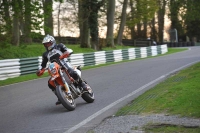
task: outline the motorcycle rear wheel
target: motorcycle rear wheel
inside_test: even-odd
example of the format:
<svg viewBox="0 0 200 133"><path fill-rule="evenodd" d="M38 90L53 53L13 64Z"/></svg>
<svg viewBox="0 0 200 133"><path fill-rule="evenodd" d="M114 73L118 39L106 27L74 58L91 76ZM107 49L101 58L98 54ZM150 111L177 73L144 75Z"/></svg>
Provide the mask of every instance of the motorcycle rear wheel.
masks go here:
<svg viewBox="0 0 200 133"><path fill-rule="evenodd" d="M56 93L58 98L63 106L68 110L71 111L75 110L76 106L76 104L74 98L72 96L70 97L66 94L65 89L63 86L59 85L58 85L56 89Z"/></svg>
<svg viewBox="0 0 200 133"><path fill-rule="evenodd" d="M86 83L85 84L89 86L90 90L83 93L81 97L88 103L93 103L95 99L94 97L94 93L93 90L92 90L90 85L84 80L82 81Z"/></svg>

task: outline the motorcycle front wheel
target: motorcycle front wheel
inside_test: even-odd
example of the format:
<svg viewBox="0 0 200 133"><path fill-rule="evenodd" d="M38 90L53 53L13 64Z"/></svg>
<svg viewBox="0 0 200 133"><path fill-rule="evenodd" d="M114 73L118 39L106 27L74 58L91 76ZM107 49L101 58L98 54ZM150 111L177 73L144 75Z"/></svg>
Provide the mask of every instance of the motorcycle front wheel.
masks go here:
<svg viewBox="0 0 200 133"><path fill-rule="evenodd" d="M75 110L76 106L76 104L74 98L72 96L68 96L65 91L65 88L63 86L59 85L56 87L56 92L57 96L61 103L67 110L71 111Z"/></svg>

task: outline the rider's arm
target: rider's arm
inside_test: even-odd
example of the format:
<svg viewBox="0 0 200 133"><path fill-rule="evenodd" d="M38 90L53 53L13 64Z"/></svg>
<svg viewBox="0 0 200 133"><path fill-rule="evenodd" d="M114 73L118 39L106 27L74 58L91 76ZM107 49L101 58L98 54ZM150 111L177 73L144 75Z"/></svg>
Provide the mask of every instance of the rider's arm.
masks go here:
<svg viewBox="0 0 200 133"><path fill-rule="evenodd" d="M49 53L46 52L44 53L43 53L41 66L43 70L45 67L46 69L46 65L48 61L47 54Z"/></svg>
<svg viewBox="0 0 200 133"><path fill-rule="evenodd" d="M69 57L73 52L73 50L68 48L63 44L59 44L61 49L60 49L62 53L63 51L63 55L60 56L60 59L63 59Z"/></svg>
<svg viewBox="0 0 200 133"><path fill-rule="evenodd" d="M47 53L45 52L42 57L41 69L40 69L36 71L36 75L39 76L43 75L43 74L45 71L46 65L48 61L47 56L46 57Z"/></svg>

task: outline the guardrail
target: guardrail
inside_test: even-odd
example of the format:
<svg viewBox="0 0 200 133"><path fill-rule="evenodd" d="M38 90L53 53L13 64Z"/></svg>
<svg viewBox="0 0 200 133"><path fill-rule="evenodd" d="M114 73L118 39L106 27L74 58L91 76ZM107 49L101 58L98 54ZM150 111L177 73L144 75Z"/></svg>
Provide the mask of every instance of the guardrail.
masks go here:
<svg viewBox="0 0 200 133"><path fill-rule="evenodd" d="M124 60L131 60L140 58L144 58L152 56L154 56L168 52L168 48L166 44L164 45L153 46L147 47L135 48L123 49L119 50L103 51L88 53L73 54L68 58L70 63L75 66L79 65L84 66L93 66L101 64L103 64L111 62L116 62ZM42 61L42 57L40 55L39 57L27 58L16 59L12 59L0 60L0 80L4 80L8 78L19 77L17 76L24 75L34 73L37 71Z"/></svg>

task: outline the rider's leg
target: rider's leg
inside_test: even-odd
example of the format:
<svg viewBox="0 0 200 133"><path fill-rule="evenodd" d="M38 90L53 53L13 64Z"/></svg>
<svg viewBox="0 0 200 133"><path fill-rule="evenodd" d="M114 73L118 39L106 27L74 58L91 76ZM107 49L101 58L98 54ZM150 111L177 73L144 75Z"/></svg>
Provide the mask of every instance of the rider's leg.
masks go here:
<svg viewBox="0 0 200 133"><path fill-rule="evenodd" d="M83 90L87 90L87 85L83 82L82 78L78 75L78 73L71 68L69 68L68 71L71 77L72 76L74 78L83 89Z"/></svg>
<svg viewBox="0 0 200 133"><path fill-rule="evenodd" d="M76 71L75 72L70 63L66 62L65 66L68 72L73 79L77 81L79 85L84 89L82 90L88 90L87 87L87 85L83 82L81 78Z"/></svg>

